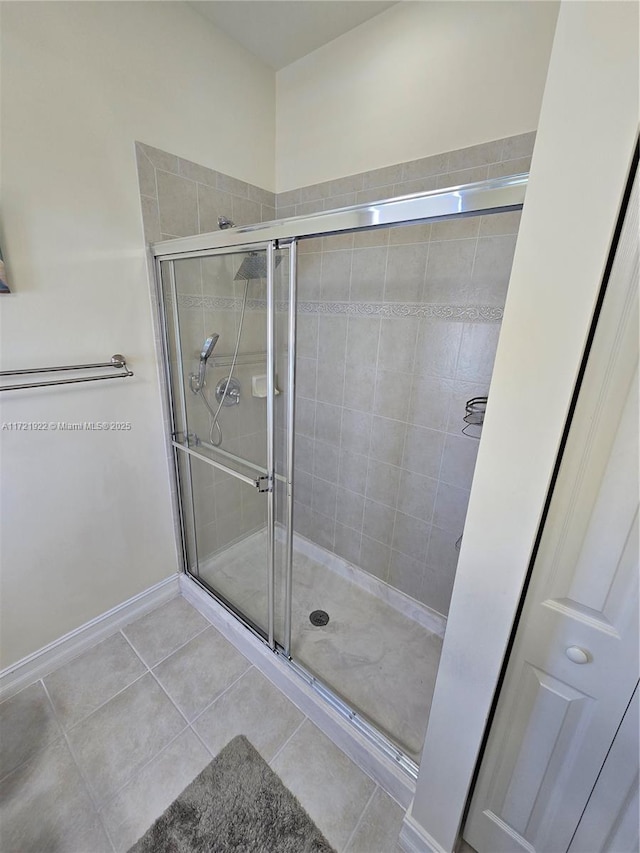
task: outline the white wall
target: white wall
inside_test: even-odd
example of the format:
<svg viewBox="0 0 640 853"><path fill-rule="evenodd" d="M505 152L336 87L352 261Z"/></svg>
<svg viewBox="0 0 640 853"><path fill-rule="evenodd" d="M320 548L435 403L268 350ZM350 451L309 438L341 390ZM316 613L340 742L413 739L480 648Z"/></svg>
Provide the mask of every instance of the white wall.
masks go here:
<svg viewBox="0 0 640 853"><path fill-rule="evenodd" d="M276 178L277 192L534 130L537 122L558 8L556 2L446 2L400 3L277 73L277 153Z"/></svg>
<svg viewBox="0 0 640 853"><path fill-rule="evenodd" d="M414 803L406 830L412 829L436 850L452 850L514 616L530 558L604 270L638 131L638 6L629 2L567 2L561 6L543 101L526 200L521 223L462 546Z"/></svg>
<svg viewBox="0 0 640 853"><path fill-rule="evenodd" d="M273 188L275 89L274 73L188 7L175 3L11 2L2 6L2 213L1 242L14 293L1 301L3 369L107 360L116 350L125 353L135 373L134 379L2 394L2 422L129 421L133 429L125 433L2 431L2 664L8 665L177 570L168 471L165 455L134 149L137 139L269 189Z"/></svg>

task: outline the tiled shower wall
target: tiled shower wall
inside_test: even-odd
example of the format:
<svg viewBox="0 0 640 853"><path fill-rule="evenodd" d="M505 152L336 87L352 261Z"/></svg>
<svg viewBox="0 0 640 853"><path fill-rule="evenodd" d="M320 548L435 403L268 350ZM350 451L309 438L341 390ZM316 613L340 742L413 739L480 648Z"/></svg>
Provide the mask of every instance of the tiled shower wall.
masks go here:
<svg viewBox="0 0 640 853"><path fill-rule="evenodd" d="M488 392L519 222L519 213L505 213L427 225L407 226L301 241L297 278L299 288L295 527L298 532L446 615L458 561L456 544L463 530L480 431L472 427L463 436L465 401ZM297 215L523 172L529 170L534 134L518 136L279 194L276 199L277 217Z"/></svg>
<svg viewBox="0 0 640 853"><path fill-rule="evenodd" d="M271 220L275 215L275 194L141 143L136 143L136 149L145 238L148 242L218 230L217 216L226 215L239 225ZM241 261L237 257L223 256L203 259L185 259L175 262L175 275L183 359L183 379L188 388L189 372L197 372L198 358L205 338L215 331L221 336L207 368L207 396L216 411L214 389L217 382L229 374L228 358L234 351L245 282L233 280ZM265 525L265 499L253 488L197 460L192 460L191 468L198 556L201 561ZM251 396L251 375L266 372L266 328L263 281L249 282L248 301L239 348L240 362L233 374L241 381L243 392L241 405L222 409L219 418L223 430L225 450L259 463L264 460L265 428L265 401ZM200 397L186 391L188 430L208 442L212 419Z"/></svg>
<svg viewBox="0 0 640 853"><path fill-rule="evenodd" d="M272 220L275 216L275 195L268 191L136 141L136 156L141 197L145 240L150 242L218 230L218 216L223 215L232 219L237 226Z"/></svg>
<svg viewBox="0 0 640 853"><path fill-rule="evenodd" d="M465 400L488 391L520 214L497 214L453 222L403 227L302 241L299 250L299 285L296 486L295 530L442 613L447 612L457 561L456 542L462 532L480 432L462 435ZM295 190L277 195L139 143L137 152L146 240L216 231L218 215L230 216L238 225L295 215L528 171L535 134L527 134ZM243 503L244 491L206 470L196 475L196 503L203 507L198 534L215 551L251 531L260 522L253 494ZM229 351L238 313L229 312L227 325L210 293L205 268L182 272L181 296L184 327L193 330L185 342L194 361L206 334L229 326L224 352ZM253 332L243 337L241 352L262 349L256 307L246 314ZM255 412L240 430L234 429L235 442L250 441L263 413ZM203 433L208 429L204 413L192 405L194 422Z"/></svg>
<svg viewBox="0 0 640 853"><path fill-rule="evenodd" d="M517 174L529 170L535 137L535 131L425 158L353 175L276 194L277 217L300 215L393 197Z"/></svg>

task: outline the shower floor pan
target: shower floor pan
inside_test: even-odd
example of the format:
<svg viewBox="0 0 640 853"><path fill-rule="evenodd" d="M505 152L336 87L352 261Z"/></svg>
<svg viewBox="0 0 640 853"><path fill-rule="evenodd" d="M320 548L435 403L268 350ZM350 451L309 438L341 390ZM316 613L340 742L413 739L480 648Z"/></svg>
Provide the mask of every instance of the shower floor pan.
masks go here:
<svg viewBox="0 0 640 853"><path fill-rule="evenodd" d="M443 641L440 636L381 597L366 590L334 568L341 563L350 571L355 571L334 555L314 545L309 549L305 540L296 537L293 566L292 623L291 658L314 675L384 734L414 761L419 763ZM266 531L261 531L200 563L200 579L258 624L264 624L267 611L267 592L265 567ZM326 611L330 619L326 625L313 625L309 615L316 610ZM276 640L281 639L283 621L282 604L276 604ZM276 602L283 602L284 578L276 576Z"/></svg>

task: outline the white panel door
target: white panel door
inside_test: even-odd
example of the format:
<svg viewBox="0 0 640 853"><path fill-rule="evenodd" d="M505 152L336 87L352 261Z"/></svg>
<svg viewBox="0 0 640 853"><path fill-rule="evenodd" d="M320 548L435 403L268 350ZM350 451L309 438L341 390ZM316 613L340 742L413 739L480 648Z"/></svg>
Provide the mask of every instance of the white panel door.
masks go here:
<svg viewBox="0 0 640 853"><path fill-rule="evenodd" d="M568 853L629 853L640 849L639 771L638 766L640 714L638 688L634 696L616 736L571 844Z"/></svg>
<svg viewBox="0 0 640 853"><path fill-rule="evenodd" d="M510 660L463 836L479 853L566 852L638 680L638 212L637 181L589 359Z"/></svg>

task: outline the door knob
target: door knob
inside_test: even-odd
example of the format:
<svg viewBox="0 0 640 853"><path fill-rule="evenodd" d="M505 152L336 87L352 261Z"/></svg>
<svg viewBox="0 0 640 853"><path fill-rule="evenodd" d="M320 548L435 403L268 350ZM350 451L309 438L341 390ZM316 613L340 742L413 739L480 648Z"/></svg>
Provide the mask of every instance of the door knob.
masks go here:
<svg viewBox="0 0 640 853"><path fill-rule="evenodd" d="M591 657L587 651L577 646L571 646L566 649L566 655L572 663L581 664L588 663L591 659Z"/></svg>

